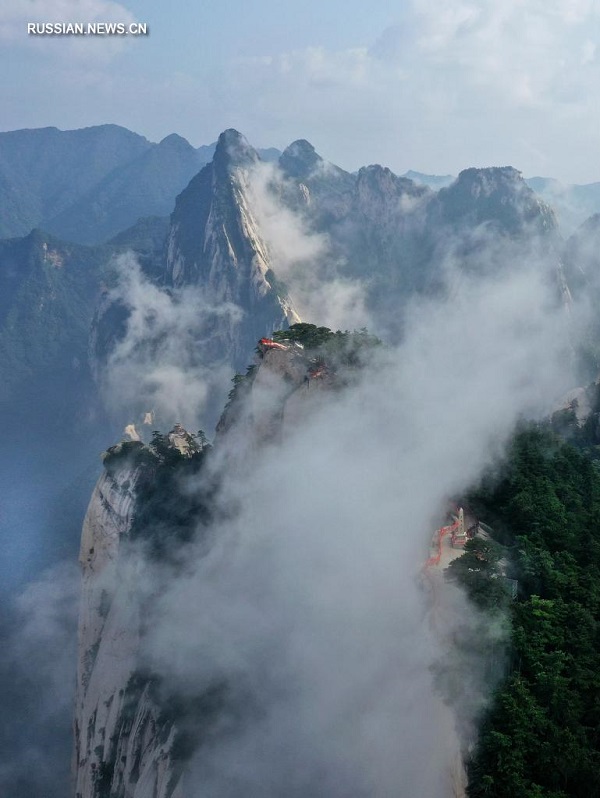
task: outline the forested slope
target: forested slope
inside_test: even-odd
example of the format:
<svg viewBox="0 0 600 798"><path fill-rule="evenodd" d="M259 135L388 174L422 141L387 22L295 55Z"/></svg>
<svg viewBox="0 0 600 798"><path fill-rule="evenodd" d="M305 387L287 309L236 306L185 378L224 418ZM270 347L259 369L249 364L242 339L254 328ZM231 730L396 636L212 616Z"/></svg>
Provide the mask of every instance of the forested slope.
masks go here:
<svg viewBox="0 0 600 798"><path fill-rule="evenodd" d="M482 726L479 743L469 764L469 795L505 798L563 798L568 795L589 798L600 795L600 640L598 620L600 616L600 472L585 453L557 438L547 426L530 426L517 432L501 480L489 478L473 497L474 504L492 520L502 543L512 546L514 575L519 579L519 595L509 608L512 629L508 675L496 692Z"/></svg>

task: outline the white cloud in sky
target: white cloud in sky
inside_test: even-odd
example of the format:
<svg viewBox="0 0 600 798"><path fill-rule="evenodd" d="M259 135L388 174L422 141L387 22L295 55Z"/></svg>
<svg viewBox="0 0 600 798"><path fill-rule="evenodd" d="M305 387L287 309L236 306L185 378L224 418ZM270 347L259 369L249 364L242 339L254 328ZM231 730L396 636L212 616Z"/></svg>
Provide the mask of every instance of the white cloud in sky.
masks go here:
<svg viewBox="0 0 600 798"><path fill-rule="evenodd" d="M470 4L454 3L441 10L438 4L416 2L414 14L405 27L389 27L371 47L340 51L329 51L322 47L279 55L262 62L278 77L286 75L315 86L329 84L355 88L386 89L406 83L409 90L435 89L436 75L441 70L455 80L454 93L456 98L466 98L468 93L482 90L510 102L540 104L568 101L579 94L590 76L581 70L582 66L596 67L591 25L599 26L597 11L562 3L548 4L515 2L500 5L484 2Z"/></svg>
<svg viewBox="0 0 600 798"><path fill-rule="evenodd" d="M230 91L239 104L247 91L256 99L257 112L280 121L284 128L291 120L298 127L309 125L324 143L328 157L341 159L354 168L368 159L366 142L375 142L372 156L387 161L393 168L424 167L433 161L435 168L455 171L474 162L487 165L511 162L523 170L552 169L586 159L575 153L574 136L587 143L586 157L589 162L600 115L594 100L600 80L600 70L594 43L600 33L600 12L592 2L488 2L449 2L442 8L429 0L415 0L401 25L389 26L372 45L338 51L321 46L243 60L233 69Z"/></svg>

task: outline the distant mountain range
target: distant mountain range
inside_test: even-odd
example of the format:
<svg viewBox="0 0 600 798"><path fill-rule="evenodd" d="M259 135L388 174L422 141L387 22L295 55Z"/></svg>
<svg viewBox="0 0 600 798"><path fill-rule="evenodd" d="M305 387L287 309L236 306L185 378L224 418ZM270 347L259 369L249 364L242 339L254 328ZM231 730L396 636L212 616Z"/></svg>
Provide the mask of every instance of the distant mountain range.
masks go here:
<svg viewBox="0 0 600 798"><path fill-rule="evenodd" d="M212 159L215 143L195 148L179 135L171 134L157 144L118 125L103 125L76 130L62 131L55 128L27 129L0 133L0 237L8 238L26 235L37 226L63 239L86 244L101 243L136 222L138 218L152 215L165 216L171 212L175 198L204 164ZM277 159L279 152L268 148L260 153L265 160Z"/></svg>
<svg viewBox="0 0 600 798"><path fill-rule="evenodd" d="M133 224L141 217L170 215L175 199L199 170L212 159L216 143L195 148L175 132L158 143L152 143L142 136L117 125L108 124L76 130L61 131L56 128L26 129L0 133L0 238L24 236L37 226L60 238L82 244L98 244L106 241ZM569 234L587 218L600 210L600 183L581 185L565 185L551 178L533 177L525 182L554 208L563 234ZM402 176L437 191L450 185L456 178L451 175L433 175L410 170ZM276 162L281 154L276 148L257 149L262 160Z"/></svg>

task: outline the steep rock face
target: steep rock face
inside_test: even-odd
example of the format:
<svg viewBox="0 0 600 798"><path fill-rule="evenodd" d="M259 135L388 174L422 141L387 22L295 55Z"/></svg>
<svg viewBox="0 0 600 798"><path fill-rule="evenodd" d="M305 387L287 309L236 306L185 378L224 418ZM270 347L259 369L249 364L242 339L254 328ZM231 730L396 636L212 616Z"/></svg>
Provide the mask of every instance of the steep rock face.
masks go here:
<svg viewBox="0 0 600 798"><path fill-rule="evenodd" d="M499 232L511 235L556 233L558 226L554 211L530 189L518 171L512 167L491 167L487 168L470 168L462 171L452 185L439 191L436 202L432 206L432 222L474 227L483 224L492 224Z"/></svg>
<svg viewBox="0 0 600 798"><path fill-rule="evenodd" d="M104 458L105 472L97 484L86 515L81 542L82 592L79 631L79 654L75 722L74 776L78 798L197 798L185 785L185 765L200 745L246 709L236 703L236 685L225 683L225 678L198 687L198 695L188 686L179 694L179 686L160 672L160 660L152 659L153 619L160 616L161 587L184 573L190 554L185 544L193 541L209 552L215 531L213 520L237 512L229 505L218 507L220 469L230 471L234 460L247 456L250 464L261 446L270 445L294 431L332 393L349 387L379 342L367 333L338 333L302 323L259 345L259 357L245 378L238 380L236 395L224 416L212 466L202 470L211 451L202 435L192 436L178 424L166 435L155 434L149 446L134 440L110 448Z"/></svg>
<svg viewBox="0 0 600 798"><path fill-rule="evenodd" d="M279 160L279 166L284 177L298 188L298 192L287 197L287 201L297 209L308 205L315 224L322 229L344 218L350 210L355 177L349 173L322 158L308 141L302 139L294 142L285 149Z"/></svg>
<svg viewBox="0 0 600 798"><path fill-rule="evenodd" d="M184 466L202 453L204 442L192 436L178 424L159 443L149 447L135 440L110 448L105 457L105 470L94 490L83 525L80 554L82 581L79 628L79 651L74 729L73 781L75 798L184 798L185 743L177 724L197 725L197 717L186 717L186 709L173 711L178 701L160 694L157 675L148 672L143 655L145 627L151 612L155 587L138 576L152 562L148 549L131 549L135 513L139 511L139 494L155 483L157 462L165 458ZM268 352L260 367L255 393L260 396L278 386L272 401L281 403L283 390L302 390L306 367L294 362L293 352ZM270 435L266 414L262 415L255 403L253 428L266 441ZM208 698L201 699L202 723L206 723ZM169 555L176 555L177 540L170 541ZM162 564L156 562L158 575Z"/></svg>
<svg viewBox="0 0 600 798"><path fill-rule="evenodd" d="M392 284L396 302L399 295L409 295L422 286L421 282L423 254L428 233L424 228L424 213L434 194L424 186L417 186L410 180L396 175L390 170L379 165L360 168L353 187L348 217L335 228L332 234L343 250L350 275L373 282L371 302L378 306L384 302Z"/></svg>
<svg viewBox="0 0 600 798"><path fill-rule="evenodd" d="M597 275L600 269L600 214L595 214L584 222L567 241L565 245L565 262L570 282L572 282L575 289L581 290L597 283Z"/></svg>
<svg viewBox="0 0 600 798"><path fill-rule="evenodd" d="M108 469L100 479L93 493L84 523L81 543L82 591L79 628L79 655L75 720L75 748L73 766L76 798L176 798L180 797L179 774L171 756L175 735L172 723L163 717L152 693L152 683L139 672L139 653L142 624L139 601L135 597L135 575L125 571L126 562L122 550L128 538L138 485L146 466L133 463L116 468Z"/></svg>
<svg viewBox="0 0 600 798"><path fill-rule="evenodd" d="M262 442L284 436L290 428L289 422L292 417L299 421L313 406L323 393L348 388L371 356L372 350L380 344L379 340L365 332L335 332L310 324L303 323L292 326L289 330L277 333L275 342L258 343L258 361L250 366L245 376L237 375L234 389L217 427L218 438L233 433L252 442L251 446L260 446Z"/></svg>
<svg viewBox="0 0 600 798"><path fill-rule="evenodd" d="M166 258L166 283L173 287L200 286L208 304L215 307L231 302L242 310L242 318L235 322L215 322L209 347L214 355L227 353L238 369L244 366L255 340L267 332L298 320L288 298L277 294L270 280L270 263L268 251L259 229L248 195L250 173L259 161L258 155L237 131L229 130L220 135L213 161L196 176L178 198L171 219Z"/></svg>

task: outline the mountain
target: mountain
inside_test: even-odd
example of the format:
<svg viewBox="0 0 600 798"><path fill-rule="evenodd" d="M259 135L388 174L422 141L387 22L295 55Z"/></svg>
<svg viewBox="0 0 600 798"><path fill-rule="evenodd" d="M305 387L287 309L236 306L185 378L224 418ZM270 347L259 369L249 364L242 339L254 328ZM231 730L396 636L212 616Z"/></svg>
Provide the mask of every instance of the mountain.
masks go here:
<svg viewBox="0 0 600 798"><path fill-rule="evenodd" d="M496 231L504 235L517 236L553 233L557 231L556 217L550 206L538 198L523 180L521 173L512 167L493 167L488 169L472 168L463 170L449 187L441 189L436 198L437 211L434 215L433 223L441 222L457 228L474 227L481 225L492 225Z"/></svg>
<svg viewBox="0 0 600 798"><path fill-rule="evenodd" d="M210 434L225 399L232 375L244 372L259 338L299 319L293 304L298 283L293 273L285 286L250 180L263 159L240 134L230 129L220 136L212 160L193 177L174 202L171 215L143 217L101 246L76 245L39 230L0 243L0 416L5 432L0 474L6 489L0 512L0 535L11 566L4 579L5 590L75 549L80 518L97 472L97 453L142 413L158 409L149 422L166 428L178 421L205 427ZM460 291L462 274L489 274L535 256L557 286L557 297L576 302L594 296L597 225L592 219L563 249L552 210L526 184L512 168L465 169L451 186L435 192L380 165L365 166L353 175L323 160L308 141L298 139L279 156L279 177L270 188L275 205L302 223L303 236L319 235L326 244L312 261L298 268L312 279L310 298L330 302L327 290L347 281L363 298L375 333L393 343L404 336L405 308L418 296ZM190 155L189 145L176 137L154 146L109 125L108 136L128 142L137 153L129 162L149 164L175 151ZM592 325L582 358L582 380L592 380L600 362L600 327ZM132 249L140 267L139 283L129 284L133 261L127 261L115 277L115 256ZM123 341L126 355L115 366L113 355ZM108 133L94 129L86 134L98 143ZM362 326L347 313L338 326ZM51 153L60 132L47 132ZM24 483L35 500L23 498ZM169 324L160 323L164 311Z"/></svg>
<svg viewBox="0 0 600 798"><path fill-rule="evenodd" d="M205 351L199 341L192 356L203 362L227 364L219 379L223 386L214 400L215 414L222 405L231 375L246 366L258 337L296 316L265 278L269 267L258 232L249 224L239 203L245 192L243 176L225 142L216 157L214 186L205 194L216 229L199 229L200 218L192 213L196 183L180 200L172 227L168 216L144 216L102 245L88 246L69 242L39 228L23 237L0 240L0 418L6 431L0 473L8 492L0 510L0 536L6 552L13 558L13 566L4 581L7 590L38 562L48 564L72 549L77 537L78 518L85 506L97 467L97 455L107 437L113 437L133 418L131 409L107 407L96 380L98 348L106 350L124 332L125 314L104 312L116 283L114 267L117 255L132 249L150 284L162 285L166 292L179 290L169 271L166 238L171 231L172 246L185 258L196 258L196 248L206 248L204 264L211 262L210 274L179 288L193 292L193 297L186 300L190 315L194 315L194 303L202 292L230 309L224 316L213 317L195 329L202 341L205 334L213 341ZM165 157L190 157L190 146L176 136L152 146L133 138L143 151L122 169L131 176L133 167L165 163ZM60 131L34 132L28 137L42 148L48 136L49 157L61 139ZM35 498L36 513L22 512L21 486L28 481ZM127 131L90 131L92 142L112 137L130 139ZM115 212L123 210L117 199L119 183L114 172L103 184L117 192L110 201ZM63 463L61 470L43 453L51 450ZM17 522L23 535L19 546L12 532ZM85 211L91 208L82 204L78 222L85 228ZM121 185L123 195L137 190L132 183ZM229 204L220 217L217 212L220 202ZM232 260L227 241L235 242ZM234 302L245 311L240 315ZM54 531L41 533L49 525ZM97 319L104 319L100 331Z"/></svg>
<svg viewBox="0 0 600 798"><path fill-rule="evenodd" d="M24 170L24 159L42 146L47 152L44 169L36 165L36 187L41 191L64 155L63 173L81 166L81 149L98 153L68 189L65 175L60 193L63 209L54 216L54 224L79 239L114 233L107 246L86 249L51 234L47 254L35 256L46 267L30 270L34 238L6 242L0 252L0 276L5 317L0 333L5 365L4 396L29 374L60 385L74 362L87 374L90 323L96 314L92 340L101 344L93 359L106 360L106 345L118 339L119 322L108 316L99 289L107 274L106 264L116 252L134 248L149 279L170 292L200 291L204 308L238 308L243 314L234 321L230 313L209 312L196 334L204 342L202 359L208 363L225 362L238 371L243 370L257 338L287 321L297 320L289 295L281 282L250 184L253 172L263 159L235 130L224 132L215 147L213 160L188 180L188 174L197 170L199 155L184 139L173 134L156 146L114 125L64 133L53 129L0 134L0 153L11 148L12 166ZM328 248L313 267L322 283L339 278L356 281L365 289L368 309L380 320L382 332L398 335L399 310L414 293L434 290L441 280L440 266L452 252L493 264L498 238L515 246L515 240L543 239L550 247L558 248L556 219L550 208L533 193L516 170L509 168L471 169L463 171L452 185L436 193L381 166L371 165L351 174L324 160L307 140L297 140L280 155L278 163L283 182L272 196L307 225L308 231L327 236ZM80 195L75 204L65 202L68 195ZM176 200L169 199L184 185ZM112 159L99 157L110 151ZM100 163L105 174L99 179Z"/></svg>
<svg viewBox="0 0 600 798"><path fill-rule="evenodd" d="M47 228L64 238L88 244L106 240L133 224L141 217L168 215L172 210L174 199L185 187L204 163L196 150L182 137L172 134L127 163L113 170L86 193L47 222Z"/></svg>
<svg viewBox="0 0 600 798"><path fill-rule="evenodd" d="M152 450L147 453L148 465L143 464L140 443L136 462L135 455L112 467L110 457L105 460L106 469L92 496L84 524L80 558L83 574L83 590L79 627L79 657L75 725L75 795L90 798L120 794L148 798L171 798L180 794L176 791L175 732L171 719L161 719L161 709L154 698L152 680L145 676L139 666L141 618L139 602L129 600L135 593L135 586L130 579L124 579L127 564L119 560L131 531L134 510L141 483L152 479L152 460L157 458Z"/></svg>
<svg viewBox="0 0 600 798"><path fill-rule="evenodd" d="M74 397L106 361L126 327L126 314L107 312L113 306L109 263L116 253L134 249L146 279L171 295L200 303L194 334L197 361L207 364L226 364L235 371L243 371L258 337L298 319L286 287L282 284L251 185L252 175L263 159L239 133L230 129L220 136L211 162L203 167L177 196L169 219L165 214L169 196L197 162L195 152L182 138L172 135L156 146L114 125L65 134L53 129L0 135L0 151L11 143L15 168L34 146L48 148L47 165L37 178L40 186L56 166L55 159L70 141L69 169L77 164L79 141L101 153L112 143L114 160L119 148L126 163L110 170L77 207L65 205L63 224L89 232L103 225L105 234L119 218L123 228L105 246L84 247L41 232L0 243L0 340L2 383L0 398L11 401L24 390L34 397L41 385L46 396L60 396L66 385ZM279 156L280 181L272 197L306 224L307 232L326 236L327 248L313 268L319 285L338 278L354 281L365 293L367 305L382 331L393 338L401 334L403 305L416 293L437 290L443 281L445 262L451 257L465 268L498 268L506 247L526 248L542 240L558 270L560 243L554 214L511 167L464 170L452 185L435 192L376 164L351 174L323 160L308 141L298 139ZM70 192L74 193L99 176L79 174ZM135 216L144 203L160 207L160 215ZM153 196L152 185L165 188ZM62 199L70 193L64 185Z"/></svg>
<svg viewBox="0 0 600 798"><path fill-rule="evenodd" d="M527 184L541 197L555 209L561 229L567 236L571 234L589 217L600 212L600 183L582 184L565 184L551 178L533 177L526 180Z"/></svg>
<svg viewBox="0 0 600 798"><path fill-rule="evenodd" d="M1 375L0 402L9 400L24 383L45 384L45 394L62 394L84 384L89 374L87 367L87 336L109 255L104 248L90 248L62 241L43 231L35 230L23 238L0 241L0 328Z"/></svg>
<svg viewBox="0 0 600 798"><path fill-rule="evenodd" d="M61 131L56 128L21 130L0 133L0 237L14 237L26 235L35 227L49 227L46 223L73 205L114 170L122 167L154 146L143 137L116 125L102 125L79 130Z"/></svg>
<svg viewBox="0 0 600 798"><path fill-rule="evenodd" d="M215 420L231 374L244 371L259 337L299 319L292 304L296 287L294 276L286 289L278 274L278 265L250 182L262 159L237 131L225 131L215 146L213 160L198 171L174 201L171 215L145 216L120 231L103 246L82 246L38 230L23 237L0 241L0 403L13 439L9 449L16 457L25 423L40 441L69 441L69 451L84 451L86 437L102 440L100 428L118 430L141 410L137 405L127 417L115 416L111 427L95 379L127 332L127 296L115 295L114 256L132 248L141 264L143 280L170 306L175 321L168 330L161 328L156 345L171 341L168 368L155 376L199 373L199 384L220 375L211 389L211 418ZM301 268L316 276L312 296L341 280L357 286L380 334L397 341L403 334L403 307L416 295L445 290L447 267L488 273L537 251L565 297L579 285L585 247L574 239L568 244L564 261L554 214L511 167L464 170L452 185L435 192L379 165L366 166L353 175L326 161L302 138L279 155L279 180L272 185L272 199L304 224L307 234L322 236L327 245L314 262ZM27 159L34 159L29 183L39 193L63 163L62 183L56 185L54 209L72 207L74 197L89 192L77 218L80 228L90 230L101 221L86 223L85 208L93 216L92 204L102 182L105 205L126 227L127 208L147 200L136 195L136 175L146 174L145 196L151 197L153 169L167 177L172 191L185 174L174 167L195 164L192 147L175 135L155 146L119 127L104 127L64 133L53 129L0 134L0 151L10 155L12 171L24 173ZM127 360L122 366L146 411L147 399ZM148 339L130 349L134 358L144 352L150 361L157 351ZM93 473L94 463L89 446L85 471ZM165 208L167 192L153 198ZM56 484L55 475L49 471L42 478ZM82 160L81 147L96 156ZM42 147L46 158L32 158ZM77 171L70 184L65 173ZM185 419L169 416L165 424ZM4 532L10 539L10 519Z"/></svg>
<svg viewBox="0 0 600 798"><path fill-rule="evenodd" d="M322 160L307 141L293 143L282 155L279 163L287 182L281 197L288 207L302 216L311 231L327 237L328 249L317 267L324 283L340 278L359 282L363 289L367 307L375 321L375 332L394 341L402 334L402 307L417 293L431 294L445 288L449 267L458 272L482 272L502 268L532 248L545 251L540 257L551 261L562 293L564 280L560 270L560 237L555 215L550 207L529 188L518 171L511 167L466 169L450 185L436 192L405 177L400 177L380 165L364 167L352 175Z"/></svg>
<svg viewBox="0 0 600 798"><path fill-rule="evenodd" d="M77 795L89 798L124 795L146 798L183 798L186 793L183 771L189 760L204 742L210 745L211 734L253 718L252 704L239 703L236 686L219 681L183 689L168 682L150 663L148 643L154 633L152 617L160 617L161 589L182 573L190 544L203 544L207 554L215 540L212 524L217 523L223 508L219 506L220 473L229 472L228 461L267 446L296 428L326 394L339 393L349 386L378 342L366 333L342 334L303 323L276 334L276 347L263 346L255 364L238 383L222 420L214 449L178 425L165 435L155 434L149 446L138 441L120 442L104 454L104 472L95 487L85 519L81 541L82 593L79 626L79 647L75 725L74 775ZM243 146L242 142L227 135L229 145ZM230 518L236 509L230 507L225 511ZM146 579L147 568L153 572L149 583Z"/></svg>
<svg viewBox="0 0 600 798"><path fill-rule="evenodd" d="M156 144L118 125L101 125L77 130L62 131L55 128L27 129L0 133L0 238L24 236L38 226L62 239L85 244L99 244L133 224L141 217L169 215L172 210L175 198L204 164L212 159L217 143L195 148L175 132ZM275 148L259 150L263 160L276 161L280 153Z"/></svg>
<svg viewBox="0 0 600 798"><path fill-rule="evenodd" d="M567 184L552 178L535 176L530 178L524 178L527 185L542 199L554 209L561 232L566 236L570 235L589 217L600 212L600 183L580 184ZM456 179L452 175L432 175L410 170L402 175L418 184L427 186L435 191L447 187Z"/></svg>
<svg viewBox="0 0 600 798"><path fill-rule="evenodd" d="M297 274L282 284L277 255L252 181L264 158L234 129L223 132L202 169L188 143L174 135L155 145L112 126L72 137L73 151L87 137L114 154L62 187L49 211L72 234L112 236L102 245L75 244L38 229L0 242L0 390L5 433L0 475L6 496L0 514L3 549L11 565L5 586L40 571L47 563L73 553L82 507L98 470L97 453L143 410L151 411L147 393L159 385L168 410L159 424L173 432L147 445L132 441L110 452L89 509L82 551L86 597L82 611L78 711L79 766L85 798L103 795L109 776L119 795L124 784L140 784L139 795L169 795L186 742L174 734L173 712L193 737L197 730L186 712L186 701L149 677L139 659L137 621L118 609L131 577L121 557L121 544L144 539L139 523L152 530L150 544L164 555L160 523L178 511L183 539L195 533L184 522L189 506L174 476L191 477L208 456L201 439L183 435L174 427L186 397L196 400L217 372L221 379L211 401L221 409L230 378L238 371L230 404L220 423L215 449L232 424L245 423L243 441L252 428L264 439L293 427L305 412L307 376L312 396L336 386L334 377L314 361L310 377L303 354L268 355L244 376L258 339L299 320L294 307ZM340 280L357 287L379 331L392 343L404 335L405 307L419 297L458 292L466 271L475 277L519 266L534 253L563 293L585 294L584 271L591 276L597 224L592 222L563 250L555 214L512 167L466 169L448 186L436 191L375 163L352 174L324 160L305 139L293 142L265 172L274 178L265 188L284 221L324 243L314 261L298 267L315 278L312 298ZM127 354L113 388L126 381L130 392L110 416L105 403L117 395L99 389L115 349L125 341ZM53 155L37 183L28 177L9 201L34 206L53 178ZM210 715L221 694L192 696ZM114 275L115 256L132 249L140 268L129 258ZM260 404L274 383L281 388L275 407ZM14 174L26 161L15 145ZM48 132L48 153L63 139ZM75 169L75 152L65 154L65 166ZM160 508L166 492L173 495L166 514ZM193 511L210 516L211 501ZM358 326L348 314L339 325ZM195 172L179 191L187 168ZM293 236L284 243L292 250L298 241Z"/></svg>
<svg viewBox="0 0 600 798"><path fill-rule="evenodd" d="M258 338L298 318L287 295L278 285L272 272L269 253L251 205L249 190L250 171L260 162L259 155L238 132L229 129L220 135L212 161L199 172L177 198L170 220L165 246L160 263L161 272L155 269L154 276L165 289L178 296L190 294L199 304L192 337L200 342L195 348L194 362L196 366L222 364L239 371L245 367ZM96 353L99 363L106 362L118 340L110 334L114 316L114 304L101 309L95 326L94 337L99 343Z"/></svg>
<svg viewBox="0 0 600 798"><path fill-rule="evenodd" d="M257 148L256 151L264 162L277 162L282 152L276 148L270 147L268 148ZM217 142L214 142L209 145L202 145L195 149L203 163L207 163L211 161L214 155L215 150L217 146Z"/></svg>
<svg viewBox="0 0 600 798"><path fill-rule="evenodd" d="M0 420L3 430L3 455L0 459L0 479L6 492L0 513L0 541L11 564L10 572L3 575L3 591L14 589L27 573L62 557L71 550L77 535L78 517L84 509L96 471L94 452L100 448L107 435L117 432L105 416L90 369L88 353L90 327L112 255L119 250L115 247L87 247L59 240L46 232L35 230L24 238L0 240Z"/></svg>

